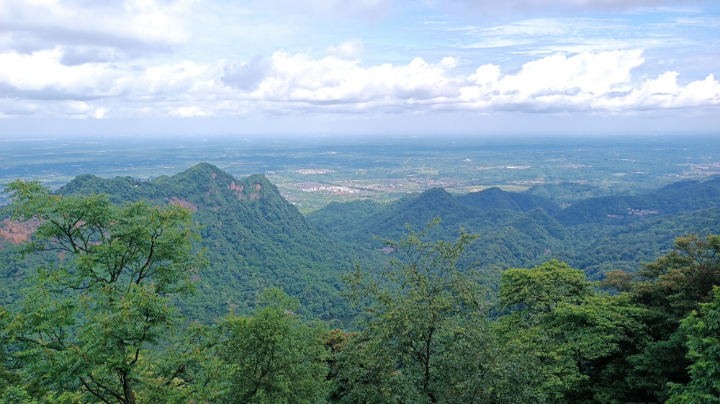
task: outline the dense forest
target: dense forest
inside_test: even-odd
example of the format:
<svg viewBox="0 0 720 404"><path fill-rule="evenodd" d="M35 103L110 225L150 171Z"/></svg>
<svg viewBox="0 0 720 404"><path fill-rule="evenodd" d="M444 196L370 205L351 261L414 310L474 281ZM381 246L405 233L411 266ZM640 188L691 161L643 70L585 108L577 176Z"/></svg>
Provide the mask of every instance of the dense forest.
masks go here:
<svg viewBox="0 0 720 404"><path fill-rule="evenodd" d="M681 182L646 194L588 197L563 209L546 194L553 189L534 188L522 193L508 193L496 188L457 197L437 188L383 206L367 200L330 205L305 217L279 195L276 188L260 174L238 181L210 164L202 164L176 175L143 182L129 178L103 179L85 174L54 193L37 182L15 181L4 189L12 203L2 210L3 236L0 246L0 354L0 403L557 403L720 403L720 235L720 180ZM338 320L355 318L349 326Z"/></svg>

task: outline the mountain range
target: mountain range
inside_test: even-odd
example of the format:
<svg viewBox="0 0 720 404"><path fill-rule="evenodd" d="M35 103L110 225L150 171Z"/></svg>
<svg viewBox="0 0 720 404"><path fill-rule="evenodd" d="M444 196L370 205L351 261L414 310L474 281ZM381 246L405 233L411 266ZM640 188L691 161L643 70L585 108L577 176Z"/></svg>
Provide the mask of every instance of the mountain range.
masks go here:
<svg viewBox="0 0 720 404"><path fill-rule="evenodd" d="M312 224L292 205L282 198L276 187L262 175L255 175L239 180L210 164L202 163L171 177L163 176L147 181L139 181L129 177L106 179L91 175L80 175L55 192L59 194L76 195L105 192L114 203L130 202L145 199L158 204L178 204L194 211L193 219L202 226L200 233L202 240L199 246L205 249L211 267L196 278L197 293L181 302L184 311L195 319L214 319L233 311L237 313L251 313L259 299L259 295L266 287L279 286L291 295L299 298L304 309L318 317L333 317L348 314L350 309L340 294L343 284L338 275L352 268L355 262L365 265L374 265L384 259L383 254L351 245L329 235Z"/></svg>
<svg viewBox="0 0 720 404"><path fill-rule="evenodd" d="M202 242L197 247L205 248L210 267L196 278L197 293L179 303L190 318L211 321L230 312L249 313L257 306L260 292L268 287L277 286L299 299L307 315L322 318L340 317L354 314L342 295L343 283L339 276L359 264L364 267L385 265L392 252L381 250L383 243L372 236L396 239L406 234L405 224L421 229L437 216L443 219L432 238L454 240L461 229L482 235L467 248L460 262L461 266L478 265L488 286L494 287L505 268L531 266L556 257L585 272L590 279L601 279L604 273L615 268L635 272L643 261L651 261L671 248L673 239L687 233L720 234L720 179L680 182L640 195L615 195L585 198L564 209L546 195L552 187L533 188L523 193L506 192L496 187L457 197L438 187L384 205L368 200L330 204L305 216L283 198L273 184L260 174L237 179L210 164L202 163L173 176L161 176L145 182L127 177L105 179L91 175L79 176L55 192L66 196L105 192L113 202L122 203L145 199L157 204L178 204L194 211L194 219L201 227ZM13 242L20 242L17 225L6 220L0 224L0 278L5 279L5 287L0 288L0 303L7 303L17 299L19 286L40 262L38 258L17 256ZM589 192L571 185L556 187L564 192Z"/></svg>

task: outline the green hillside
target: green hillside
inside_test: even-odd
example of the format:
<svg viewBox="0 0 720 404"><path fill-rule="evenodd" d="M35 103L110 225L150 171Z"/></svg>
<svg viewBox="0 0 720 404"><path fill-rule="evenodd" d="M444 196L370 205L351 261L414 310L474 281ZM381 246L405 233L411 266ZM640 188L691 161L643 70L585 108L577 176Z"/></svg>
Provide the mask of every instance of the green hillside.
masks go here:
<svg viewBox="0 0 720 404"><path fill-rule="evenodd" d="M405 222L417 228L423 227L429 222L438 216L442 217L441 229L446 232L450 232L453 237L457 236L460 224L480 214L482 212L470 208L460 202L442 188L434 188L421 193L408 196L385 206L383 210L377 210L370 216L360 221L349 231L333 232L331 228L325 227L331 234L348 242L356 243L368 247L379 248L383 246L381 242L373 239L374 235L389 239L395 239L406 232ZM320 219L326 216L325 207L309 218L318 225L322 225ZM334 214L338 214L338 207L334 207Z"/></svg>
<svg viewBox="0 0 720 404"><path fill-rule="evenodd" d="M357 200L352 202L344 203L332 202L319 211L313 211L306 215L307 219L319 228L343 238L354 231L368 220L371 220L378 215L384 210L385 206L374 201L370 200Z"/></svg>
<svg viewBox="0 0 720 404"><path fill-rule="evenodd" d="M561 207L557 204L546 198L532 194L508 192L504 191L499 188L494 187L480 192L470 193L457 197L459 201L473 208L485 211L492 209L501 209L522 212L530 211L539 208L545 210L548 214L553 215L557 214L561 211Z"/></svg>
<svg viewBox="0 0 720 404"><path fill-rule="evenodd" d="M617 195L587 199L576 203L564 210L556 216L559 221L566 225L576 225L584 223L628 224L644 220L648 216L670 215L715 207L720 207L720 177L704 182L689 181L673 184L647 194L631 196L625 195ZM649 212L644 215L631 212L644 210Z"/></svg>
<svg viewBox="0 0 720 404"><path fill-rule="evenodd" d="M184 300L182 306L195 318L210 320L226 314L231 310L241 313L249 312L256 306L260 291L272 286L279 286L290 295L298 297L305 309L320 317L340 316L348 313L349 308L339 295L342 285L338 275L348 270L356 261L366 265L384 258L382 254L353 247L320 231L301 215L296 208L281 197L276 187L262 175L253 175L239 181L211 164L202 163L171 177L163 176L144 182L126 178L104 179L90 175L80 176L57 191L58 194L74 194L107 193L113 203L146 199L159 204L177 203L195 211L193 219L203 226L201 247L207 249L206 255L211 264L210 270L198 280L196 295Z"/></svg>
<svg viewBox="0 0 720 404"><path fill-rule="evenodd" d="M651 261L671 248L674 238L690 233L705 235L720 232L720 208L714 207L720 205L720 179L705 182L687 181L676 183L646 194L634 196L618 195L586 199L564 210L547 198L535 195L506 192L497 188L455 197L440 189L433 189L416 195L412 195L383 207L373 203L372 208L361 212L357 204L336 204L316 211L307 218L334 236L347 242L377 248L381 243L371 241L371 234L392 239L402 234L406 223L420 229L431 219L438 216L443 219L435 238L453 239L461 227L472 233L480 233L481 237L468 246L461 260L462 264L477 263L490 283L495 283L503 269L535 265L551 258L563 260L586 272L593 279L601 279L605 272L616 269L634 272L640 268L641 262ZM349 226L331 226L336 218L348 218L353 216L359 217ZM628 207L632 209L658 210L657 214L629 214ZM607 217L609 213L618 217Z"/></svg>
<svg viewBox="0 0 720 404"><path fill-rule="evenodd" d="M602 274L610 270L623 270L627 272L635 272L640 266L640 262L651 262L660 256L664 255L672 250L674 238L690 234L697 234L704 237L710 234L720 234L720 208L711 208L677 215L665 216L631 226L608 226L604 228L593 225L587 227L594 230L599 237L594 237L589 245L580 247L581 243L580 237L575 237L575 251L570 250L555 257L565 261L577 268L582 268L591 279L602 279Z"/></svg>
<svg viewBox="0 0 720 404"><path fill-rule="evenodd" d="M460 261L461 265L478 264L487 282L494 284L499 279L502 270L510 267L526 265L546 259L551 252L569 248L569 232L542 209L537 207L525 213L522 209L530 207L529 198L518 198L522 205L512 199L511 194L495 188L478 193L491 195L485 200L508 201L513 205L486 204L487 211L468 206L467 198L456 198L442 189L436 188L415 195L411 195L381 208L373 204L373 213L355 222L352 226L336 228L328 225L333 217L350 217L358 210L356 203L335 204L311 213L307 218L336 237L346 242L373 248L382 248L382 242L372 239L373 235L388 239L396 239L406 232L405 223L409 224L415 228L422 228L431 220L439 216L442 220L432 238L450 240L456 238L461 228L473 233L480 233L481 237L468 246ZM547 200L538 197L531 199L541 205L547 205ZM498 209L490 206L505 206L507 209Z"/></svg>
<svg viewBox="0 0 720 404"><path fill-rule="evenodd" d="M616 186L601 186L577 183L564 182L557 184L538 184L523 192L525 194L543 197L559 204L566 203L573 203L585 199L612 195L615 194L627 194L630 190L623 188L619 188Z"/></svg>

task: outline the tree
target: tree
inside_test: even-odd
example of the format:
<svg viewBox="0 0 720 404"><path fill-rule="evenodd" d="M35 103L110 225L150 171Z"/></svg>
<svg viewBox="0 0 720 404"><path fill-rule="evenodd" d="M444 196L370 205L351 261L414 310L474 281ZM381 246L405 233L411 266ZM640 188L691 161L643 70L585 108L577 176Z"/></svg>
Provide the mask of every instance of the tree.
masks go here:
<svg viewBox="0 0 720 404"><path fill-rule="evenodd" d="M24 247L24 253L41 252L53 256L52 264L38 268L34 283L26 292L21 309L15 313L3 312L5 324L1 337L14 348L9 359L32 376L40 378L44 385L58 392L72 392L82 402L131 404L156 401L157 393L171 388L182 389L186 398L202 391L188 384L193 378L186 363L167 370L159 346L165 345L183 319L171 302L171 297L190 293L193 289L189 278L205 265L201 252L193 252L193 242L197 240L190 211L177 206L157 207L141 202L119 206L111 203L105 195L77 196L54 196L38 182L14 181L4 191L10 194L14 220L36 220L40 223L31 242Z"/></svg>
<svg viewBox="0 0 720 404"><path fill-rule="evenodd" d="M503 273L499 290L499 295L506 306L521 304L524 311L534 314L545 314L552 313L560 303L578 304L592 295L592 285L585 280L585 274L581 271L570 268L566 263L555 260L551 260L531 269L518 268L508 269Z"/></svg>
<svg viewBox="0 0 720 404"><path fill-rule="evenodd" d="M264 291L262 299L266 306L258 310L254 317L229 317L222 326L227 334L227 342L222 349L220 356L231 368L229 389L222 401L227 403L282 404L313 404L326 395L328 367L325 361L327 356L324 345L324 335L326 330L318 324L312 327L301 324L295 312L298 306L297 300L289 297L279 289L273 288Z"/></svg>
<svg viewBox="0 0 720 404"><path fill-rule="evenodd" d="M687 345L689 349L688 358L694 361L689 367L690 381L687 385L675 384L671 383L673 396L668 403L696 404L720 403L720 287L714 287L714 300L709 303L701 304L700 312L694 311L682 321L682 329L686 331L688 335Z"/></svg>
<svg viewBox="0 0 720 404"><path fill-rule="evenodd" d="M397 241L381 240L398 252L385 270L363 270L359 267L346 277L350 300L364 309L363 319L359 320L361 332L347 336L347 341L338 347L338 363L334 370L339 381L334 399L341 402L446 403L513 402L532 401L527 386L532 384L532 360L518 352L504 349L491 322L484 316L486 292L478 282L479 275L472 267L462 270L456 269L456 263L466 245L478 237L462 231L457 242L425 241L440 219L435 219L424 231L416 232L408 225L409 235Z"/></svg>
<svg viewBox="0 0 720 404"><path fill-rule="evenodd" d="M670 385L684 385L690 382L688 368L692 362L687 358L688 348L686 344L688 329L681 326L681 321L702 304L713 301L712 287L720 285L720 236L712 235L702 238L696 235L675 238L674 250L653 262L645 264L635 276L619 272L614 273L606 283L627 291L632 304L646 311L642 319L650 339L638 352L627 352L628 367L622 376L626 383L621 393L627 397L631 390L645 397L644 401L667 401L671 395Z"/></svg>
<svg viewBox="0 0 720 404"><path fill-rule="evenodd" d="M710 235L703 239L695 235L675 238L674 250L652 263L645 264L639 274L642 281L635 284L632 290L634 299L637 303L660 310L671 315L677 321L685 317L693 310L697 309L699 303L705 303L712 300L712 291L714 286L720 286L720 235Z"/></svg>
<svg viewBox="0 0 720 404"><path fill-rule="evenodd" d="M544 367L543 389L551 401L591 402L607 394L606 390L595 387L602 382L607 359L615 353L644 342L646 338L643 325L639 320L644 311L631 305L627 296L602 296L593 290L593 283L585 281L584 273L556 260L552 260L530 269L509 269L503 274L499 294L505 307L512 308L513 313L500 319L501 324L513 325L514 338L534 348Z"/></svg>

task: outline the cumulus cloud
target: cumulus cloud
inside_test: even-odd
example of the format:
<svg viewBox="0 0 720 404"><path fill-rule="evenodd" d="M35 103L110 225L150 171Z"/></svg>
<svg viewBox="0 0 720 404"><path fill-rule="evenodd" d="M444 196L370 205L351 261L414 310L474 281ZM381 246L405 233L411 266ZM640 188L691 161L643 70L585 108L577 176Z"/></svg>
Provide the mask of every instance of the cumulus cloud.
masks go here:
<svg viewBox="0 0 720 404"><path fill-rule="evenodd" d="M611 113L716 106L720 106L720 84L713 75L685 85L678 84L679 72L669 71L656 77L642 80L633 78L632 71L644 63L643 52L639 50L623 50L577 54L573 56L558 54L533 60L512 74L504 74L502 67L494 64L482 64L469 74L457 72L457 58L447 57L434 64L417 57L406 65L383 64L364 67L359 61L330 56L318 59L304 53L277 52L267 59L257 58L245 64L200 65L190 62L143 67L96 63L68 66L61 64L62 50L57 49L25 55L16 53L0 54L0 87L14 90L13 96L5 96L0 103L0 113L4 116L28 115L100 118L111 117L164 116L183 117L228 116L267 113L293 114L338 113L352 114L373 113L427 113L435 111L473 111L481 114L494 111L556 112L587 111Z"/></svg>
<svg viewBox="0 0 720 404"><path fill-rule="evenodd" d="M200 117L204 117L210 115L196 106L190 106L188 107L181 107L173 109L168 113L172 116L185 118Z"/></svg>
<svg viewBox="0 0 720 404"><path fill-rule="evenodd" d="M224 74L220 77L221 81L230 86L243 90L248 91L256 89L257 87L266 76L271 66L268 60L260 57L256 57L248 63L232 64L224 66L223 70Z"/></svg>
<svg viewBox="0 0 720 404"><path fill-rule="evenodd" d="M365 51L365 46L361 39L357 38L353 38L337 46L333 45L329 46L327 50L327 53L334 56L345 59L356 59Z"/></svg>

